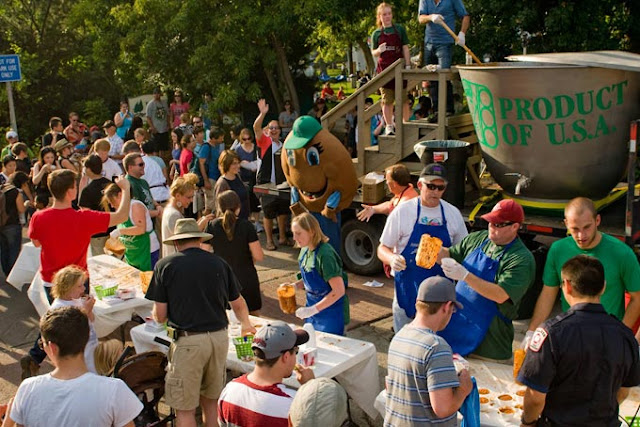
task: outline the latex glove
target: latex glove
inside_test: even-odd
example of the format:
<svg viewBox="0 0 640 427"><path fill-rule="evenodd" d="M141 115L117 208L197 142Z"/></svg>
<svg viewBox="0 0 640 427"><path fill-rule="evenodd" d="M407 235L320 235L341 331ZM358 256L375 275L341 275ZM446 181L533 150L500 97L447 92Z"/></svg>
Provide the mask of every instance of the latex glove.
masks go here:
<svg viewBox="0 0 640 427"><path fill-rule="evenodd" d="M522 349L527 350L528 348L534 333L534 331L527 331L523 340L520 347Z"/></svg>
<svg viewBox="0 0 640 427"><path fill-rule="evenodd" d="M378 51L381 53L385 52L387 50L386 48L386 44L387 46L386 42L382 43L378 46Z"/></svg>
<svg viewBox="0 0 640 427"><path fill-rule="evenodd" d="M457 44L460 46L465 46L465 40L466 42L465 33L461 31L458 34L458 40Z"/></svg>
<svg viewBox="0 0 640 427"><path fill-rule="evenodd" d="M465 267L453 259L451 258L444 258L442 261L442 267L443 271L447 277L453 280L460 281L464 280L467 276L469 272Z"/></svg>
<svg viewBox="0 0 640 427"><path fill-rule="evenodd" d="M391 267L394 271L402 271L406 269L406 262L405 258L401 255L400 254L396 254L392 257L390 265Z"/></svg>
<svg viewBox="0 0 640 427"><path fill-rule="evenodd" d="M110 232L110 237L114 239L116 239L121 236L121 234L120 229L116 228L114 230Z"/></svg>
<svg viewBox="0 0 640 427"><path fill-rule="evenodd" d="M297 309L295 313L296 317L300 318L301 319L305 319L313 316L317 314L319 311L315 305L308 307L301 307Z"/></svg>
<svg viewBox="0 0 640 427"><path fill-rule="evenodd" d="M436 24L442 24L440 23L444 22L443 20L443 16L439 14L433 14L432 17L432 22Z"/></svg>

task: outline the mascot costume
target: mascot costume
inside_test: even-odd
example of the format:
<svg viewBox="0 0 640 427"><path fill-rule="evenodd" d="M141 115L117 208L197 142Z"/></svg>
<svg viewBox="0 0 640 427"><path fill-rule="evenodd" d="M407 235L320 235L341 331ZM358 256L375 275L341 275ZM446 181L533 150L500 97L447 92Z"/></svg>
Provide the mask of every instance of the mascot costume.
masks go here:
<svg viewBox="0 0 640 427"><path fill-rule="evenodd" d="M330 243L339 254L340 252L340 211L350 205L358 187L358 182L351 158L347 150L335 136L323 128L317 120L310 116L300 116L294 123L291 131L285 141L281 157L282 169L291 188L291 210L295 216L307 210L319 220L322 231L330 238Z"/></svg>

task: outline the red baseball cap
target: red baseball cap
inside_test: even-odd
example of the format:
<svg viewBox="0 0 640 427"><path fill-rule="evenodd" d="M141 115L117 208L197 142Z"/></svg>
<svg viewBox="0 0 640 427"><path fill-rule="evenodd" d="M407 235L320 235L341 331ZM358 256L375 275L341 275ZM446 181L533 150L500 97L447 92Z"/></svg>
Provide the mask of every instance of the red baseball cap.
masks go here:
<svg viewBox="0 0 640 427"><path fill-rule="evenodd" d="M481 218L488 222L493 224L506 222L521 223L524 221L524 212L522 206L513 200L511 199L503 199L495 205L490 213L481 216Z"/></svg>

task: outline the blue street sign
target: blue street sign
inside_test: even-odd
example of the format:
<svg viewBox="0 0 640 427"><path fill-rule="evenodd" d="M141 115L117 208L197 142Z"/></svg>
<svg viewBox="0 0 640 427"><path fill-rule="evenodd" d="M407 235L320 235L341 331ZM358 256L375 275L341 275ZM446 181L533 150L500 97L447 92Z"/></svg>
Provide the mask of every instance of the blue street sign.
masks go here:
<svg viewBox="0 0 640 427"><path fill-rule="evenodd" d="M21 80L21 75L20 64L18 55L0 55L0 82L6 82L17 81Z"/></svg>

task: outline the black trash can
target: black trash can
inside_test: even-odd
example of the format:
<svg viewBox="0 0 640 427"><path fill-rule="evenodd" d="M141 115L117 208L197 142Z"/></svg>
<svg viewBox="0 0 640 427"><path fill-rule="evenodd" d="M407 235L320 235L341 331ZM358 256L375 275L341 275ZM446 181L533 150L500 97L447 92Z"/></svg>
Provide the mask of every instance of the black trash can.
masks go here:
<svg viewBox="0 0 640 427"><path fill-rule="evenodd" d="M446 167L448 178L448 186L442 198L460 209L464 208L465 188L466 163L470 153L470 144L464 141L452 140L430 140L418 142L413 149L420 158L423 165L431 163L441 163Z"/></svg>

